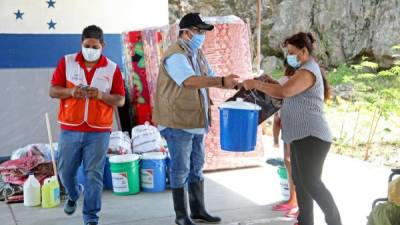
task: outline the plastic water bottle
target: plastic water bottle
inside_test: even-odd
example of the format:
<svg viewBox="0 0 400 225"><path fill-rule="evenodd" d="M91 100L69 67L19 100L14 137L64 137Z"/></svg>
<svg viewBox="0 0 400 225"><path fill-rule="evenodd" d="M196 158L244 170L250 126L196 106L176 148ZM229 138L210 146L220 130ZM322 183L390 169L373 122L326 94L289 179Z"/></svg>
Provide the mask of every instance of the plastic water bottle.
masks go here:
<svg viewBox="0 0 400 225"><path fill-rule="evenodd" d="M44 180L44 183L42 187L42 207L45 208L52 208L58 206L60 203L60 187L58 182L57 177L53 176Z"/></svg>
<svg viewBox="0 0 400 225"><path fill-rule="evenodd" d="M30 173L28 178L25 182L23 186L23 190L24 204L26 206L37 206L41 204L41 197L40 184L36 178L35 177L33 173Z"/></svg>

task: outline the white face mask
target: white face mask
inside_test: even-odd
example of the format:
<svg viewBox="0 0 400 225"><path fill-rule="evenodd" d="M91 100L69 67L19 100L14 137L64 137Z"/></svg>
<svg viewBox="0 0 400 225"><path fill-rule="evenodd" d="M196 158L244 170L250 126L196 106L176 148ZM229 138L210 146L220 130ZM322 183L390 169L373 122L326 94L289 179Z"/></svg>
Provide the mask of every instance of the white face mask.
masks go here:
<svg viewBox="0 0 400 225"><path fill-rule="evenodd" d="M101 48L97 49L90 48L86 48L82 46L82 53L85 60L89 62L97 61L100 58L102 50Z"/></svg>

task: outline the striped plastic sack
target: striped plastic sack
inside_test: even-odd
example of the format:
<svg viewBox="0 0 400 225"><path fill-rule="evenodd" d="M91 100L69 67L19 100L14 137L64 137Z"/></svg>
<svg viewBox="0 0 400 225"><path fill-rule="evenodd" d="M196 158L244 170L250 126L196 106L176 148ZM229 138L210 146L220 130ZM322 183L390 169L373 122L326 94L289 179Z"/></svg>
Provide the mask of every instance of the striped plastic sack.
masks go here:
<svg viewBox="0 0 400 225"><path fill-rule="evenodd" d="M143 125L135 126L132 130L132 149L133 153L140 153L154 151L160 151L163 146L162 141L162 139L160 133L156 127L152 126L147 122Z"/></svg>

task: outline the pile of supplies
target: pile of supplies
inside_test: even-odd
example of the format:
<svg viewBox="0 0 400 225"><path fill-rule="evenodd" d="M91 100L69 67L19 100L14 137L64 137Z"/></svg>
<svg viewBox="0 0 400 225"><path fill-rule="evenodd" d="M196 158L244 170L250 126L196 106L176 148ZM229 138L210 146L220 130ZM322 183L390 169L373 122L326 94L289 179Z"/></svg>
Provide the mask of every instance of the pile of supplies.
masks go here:
<svg viewBox="0 0 400 225"><path fill-rule="evenodd" d="M113 190L113 193L117 195L125 195L136 194L141 190L147 192L160 192L166 190L168 179L168 172L167 168L168 158L168 154L165 140L161 136L157 128L147 123L137 126L132 129L132 137L130 137L128 132L115 131L110 134L110 139L103 179L105 189ZM52 197L48 194L60 187L55 187L59 182L55 180L53 168L51 160L50 144L31 144L13 151L9 159L0 164L0 200L10 203L23 202L25 206L35 206L42 205L43 208L50 208L58 205L59 201L52 201ZM84 184L85 179L82 165L78 170L78 182ZM55 150L55 158L57 161L57 143L53 144ZM63 193L63 189L61 186L61 192Z"/></svg>
<svg viewBox="0 0 400 225"><path fill-rule="evenodd" d="M32 144L16 150L11 154L11 159L0 164L0 200L4 200L8 203L17 202L23 202L23 186L31 173L42 186L46 179L53 176L53 168L50 155L50 146L47 144Z"/></svg>

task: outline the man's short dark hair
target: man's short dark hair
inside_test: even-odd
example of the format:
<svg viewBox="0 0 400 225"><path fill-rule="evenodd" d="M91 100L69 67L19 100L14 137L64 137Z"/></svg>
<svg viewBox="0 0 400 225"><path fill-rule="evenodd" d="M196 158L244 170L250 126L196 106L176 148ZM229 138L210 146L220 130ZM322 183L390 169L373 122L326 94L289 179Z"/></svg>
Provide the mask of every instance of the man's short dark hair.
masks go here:
<svg viewBox="0 0 400 225"><path fill-rule="evenodd" d="M98 39L102 44L103 42L103 32L101 28L95 25L92 25L85 27L82 33L82 41L87 38L93 38Z"/></svg>

